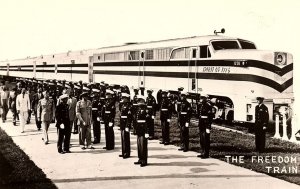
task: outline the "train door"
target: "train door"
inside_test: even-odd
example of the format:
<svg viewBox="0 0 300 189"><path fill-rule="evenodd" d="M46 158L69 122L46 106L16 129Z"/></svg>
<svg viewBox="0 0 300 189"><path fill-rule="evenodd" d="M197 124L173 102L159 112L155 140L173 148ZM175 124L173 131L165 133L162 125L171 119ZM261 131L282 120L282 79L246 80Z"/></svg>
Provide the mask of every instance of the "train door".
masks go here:
<svg viewBox="0 0 300 189"><path fill-rule="evenodd" d="M93 56L91 56L89 57L88 72L88 81L90 82L94 82L94 76L93 67L94 61L92 60L94 60Z"/></svg>
<svg viewBox="0 0 300 189"><path fill-rule="evenodd" d="M145 87L145 52L146 51L142 50L141 49L140 54L138 66L138 83L139 81L138 86L141 87Z"/></svg>
<svg viewBox="0 0 300 189"><path fill-rule="evenodd" d="M36 61L33 61L33 78L36 78Z"/></svg>
<svg viewBox="0 0 300 189"><path fill-rule="evenodd" d="M191 47L189 52L190 54L190 58L188 62L188 92L193 92L198 93L198 89L197 72L198 74L197 60L199 57L199 47Z"/></svg>

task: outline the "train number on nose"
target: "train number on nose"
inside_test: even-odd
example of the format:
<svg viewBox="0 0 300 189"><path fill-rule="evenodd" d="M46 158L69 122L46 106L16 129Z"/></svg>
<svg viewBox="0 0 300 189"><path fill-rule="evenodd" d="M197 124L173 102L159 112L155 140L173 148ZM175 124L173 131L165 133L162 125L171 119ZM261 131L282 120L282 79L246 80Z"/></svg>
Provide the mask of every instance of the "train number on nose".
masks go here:
<svg viewBox="0 0 300 189"><path fill-rule="evenodd" d="M203 68L203 72L208 73L230 73L230 67L213 66L206 66L204 67Z"/></svg>

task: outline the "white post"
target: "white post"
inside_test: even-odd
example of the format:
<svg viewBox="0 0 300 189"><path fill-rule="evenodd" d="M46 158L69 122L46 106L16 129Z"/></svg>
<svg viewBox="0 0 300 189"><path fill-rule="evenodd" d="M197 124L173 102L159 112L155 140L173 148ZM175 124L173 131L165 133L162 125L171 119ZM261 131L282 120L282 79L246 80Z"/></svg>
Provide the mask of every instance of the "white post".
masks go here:
<svg viewBox="0 0 300 189"><path fill-rule="evenodd" d="M297 131L296 129L297 129L295 122L295 120L294 116L292 116L291 121L291 136L290 141L293 142L297 142L297 140L295 136L295 135Z"/></svg>
<svg viewBox="0 0 300 189"><path fill-rule="evenodd" d="M289 140L287 134L287 125L286 116L287 115L283 114L282 124L283 128L283 134L282 139L285 140Z"/></svg>
<svg viewBox="0 0 300 189"><path fill-rule="evenodd" d="M273 138L281 138L279 131L279 115L277 114L275 118L275 136L274 134Z"/></svg>

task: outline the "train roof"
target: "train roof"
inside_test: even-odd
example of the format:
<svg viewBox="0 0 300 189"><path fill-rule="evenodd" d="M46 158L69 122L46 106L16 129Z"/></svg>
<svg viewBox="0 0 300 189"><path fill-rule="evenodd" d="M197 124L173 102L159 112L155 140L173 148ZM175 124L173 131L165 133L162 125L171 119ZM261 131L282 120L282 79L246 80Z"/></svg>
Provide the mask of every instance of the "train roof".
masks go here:
<svg viewBox="0 0 300 189"><path fill-rule="evenodd" d="M91 56L94 54L102 53L115 52L134 50L146 49L161 48L170 48L182 46L191 46L208 45L211 40L218 39L229 39L227 40L238 39L236 38L220 35L207 35L205 36L196 36L180 38L169 39L145 42L130 43L126 43L122 45L103 47L98 48L94 49L79 50L75 51L71 51L60 53L45 55L43 55L32 57L23 58L11 60L6 60L0 61L0 63L5 63L11 61L26 60L30 60L39 59L43 57L49 57L56 56L54 57L74 56L72 55L78 56L82 55Z"/></svg>

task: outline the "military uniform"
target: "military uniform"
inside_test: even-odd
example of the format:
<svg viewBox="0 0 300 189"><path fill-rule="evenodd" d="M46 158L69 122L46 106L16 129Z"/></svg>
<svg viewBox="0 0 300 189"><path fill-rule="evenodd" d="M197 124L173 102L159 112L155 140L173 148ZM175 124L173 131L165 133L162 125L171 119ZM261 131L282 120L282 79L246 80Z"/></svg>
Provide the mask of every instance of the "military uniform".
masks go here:
<svg viewBox="0 0 300 189"><path fill-rule="evenodd" d="M121 133L122 151L122 155L121 153L120 157L126 158L130 157L130 128L133 116L132 115L132 106L131 102L129 102L130 97L129 94L123 94L122 92L122 97L124 100L126 102L122 102L121 106L120 107L120 127ZM127 98L126 101L124 98Z"/></svg>
<svg viewBox="0 0 300 189"><path fill-rule="evenodd" d="M198 110L199 110L198 114L199 120L198 127L199 125L200 140L200 144L202 152L198 157L204 158L208 158L209 157L210 141L210 137L211 125L213 117L213 107L206 99L202 101L202 103L198 105ZM206 97L205 97L203 98L208 98Z"/></svg>
<svg viewBox="0 0 300 189"><path fill-rule="evenodd" d="M256 150L259 152L263 152L265 148L266 138L266 131L268 124L269 118L269 114L268 109L261 101L261 104L257 105L255 108L255 140ZM258 98L258 100L263 100L263 98Z"/></svg>
<svg viewBox="0 0 300 189"><path fill-rule="evenodd" d="M132 109L133 113L133 119L132 124L133 130L133 134L136 135L136 130L137 120L136 122L137 118L136 120L138 106L137 102L138 98L137 100L138 93L138 89L134 89L135 94L134 95L132 101L132 105L133 105Z"/></svg>
<svg viewBox="0 0 300 189"><path fill-rule="evenodd" d="M167 145L170 143L169 132L169 127L170 121L172 114L172 105L171 101L167 98L166 93L167 92L162 91L162 96L160 104L160 116L162 131L162 140L161 144L163 144Z"/></svg>
<svg viewBox="0 0 300 189"><path fill-rule="evenodd" d="M94 140L93 143L95 144L100 143L101 136L100 121L100 115L102 106L100 100L99 101L99 96L100 90L97 89L93 89L92 100L92 113L93 131Z"/></svg>
<svg viewBox="0 0 300 189"><path fill-rule="evenodd" d="M180 130L181 142L181 148L178 150L182 150L185 152L189 150L189 129L191 113L191 105L185 98L181 100L180 109L178 113L178 121ZM182 96L185 96L185 94L182 94Z"/></svg>
<svg viewBox="0 0 300 189"><path fill-rule="evenodd" d="M150 140L154 138L154 120L156 113L156 101L154 97L152 95L152 90L147 90L148 96L146 99L147 110L148 116L146 120L147 121L147 125L149 133L149 138Z"/></svg>
<svg viewBox="0 0 300 189"><path fill-rule="evenodd" d="M136 128L137 138L137 142L138 156L139 160L134 164L140 164L141 166L142 167L147 165L148 151L148 136L149 138L147 123L146 124L147 115L147 111L146 113L147 107L144 103L139 103L139 105L137 111L137 118L136 116L137 122Z"/></svg>
<svg viewBox="0 0 300 189"><path fill-rule="evenodd" d="M114 130L113 128L114 126L115 110L116 112L114 100L112 98L113 91L107 90L106 93L106 100L105 104L102 108L102 118L104 122L105 128L106 150L113 150L115 146L115 141Z"/></svg>
<svg viewBox="0 0 300 189"><path fill-rule="evenodd" d="M81 100L77 102L76 109L76 115L78 119L80 122L80 127L79 136L80 138L79 143L82 147L82 149L91 148L92 148L91 143L91 122L92 106L91 101L86 99L85 100L82 98L87 98L87 93L83 93L81 96ZM84 145L86 140L86 148Z"/></svg>
<svg viewBox="0 0 300 189"><path fill-rule="evenodd" d="M68 153L70 152L69 149L70 143L71 131L69 115L69 105L67 104L67 100L66 102L62 102L57 105L56 112L56 118L57 122L56 124L58 135L58 140L57 144L58 152L60 153L64 153L64 152ZM63 100L64 98L68 98L68 95L65 94L60 97L60 100Z"/></svg>

